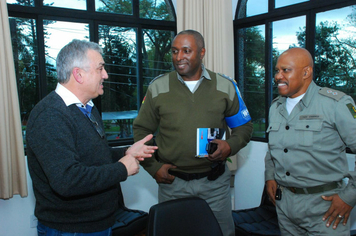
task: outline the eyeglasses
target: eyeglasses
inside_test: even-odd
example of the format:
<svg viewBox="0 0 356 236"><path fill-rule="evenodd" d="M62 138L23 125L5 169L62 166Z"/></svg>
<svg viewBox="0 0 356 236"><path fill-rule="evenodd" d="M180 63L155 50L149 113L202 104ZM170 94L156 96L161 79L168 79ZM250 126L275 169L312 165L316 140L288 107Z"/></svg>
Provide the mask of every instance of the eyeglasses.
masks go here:
<svg viewBox="0 0 356 236"><path fill-rule="evenodd" d="M94 115L88 114L86 114L86 115L92 123L100 137L103 138L105 137L105 132L101 126L100 126L96 120Z"/></svg>

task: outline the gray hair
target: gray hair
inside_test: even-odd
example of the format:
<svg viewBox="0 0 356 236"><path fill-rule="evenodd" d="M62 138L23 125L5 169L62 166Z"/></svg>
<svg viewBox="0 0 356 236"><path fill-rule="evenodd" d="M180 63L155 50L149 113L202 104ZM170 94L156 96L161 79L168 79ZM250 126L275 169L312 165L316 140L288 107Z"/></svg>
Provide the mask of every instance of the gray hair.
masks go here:
<svg viewBox="0 0 356 236"><path fill-rule="evenodd" d="M56 62L57 78L59 83L64 84L68 82L72 72L73 68L77 67L82 68L89 66L89 62L87 56L88 50L94 50L102 54L102 50L98 44L96 43L83 40L74 39L74 40L62 48L59 53L57 57Z"/></svg>
<svg viewBox="0 0 356 236"><path fill-rule="evenodd" d="M180 35L192 35L194 38L199 50L202 50L200 49L205 48L205 42L203 36L199 32L194 30L188 29L189 30L184 30L178 33L177 36Z"/></svg>

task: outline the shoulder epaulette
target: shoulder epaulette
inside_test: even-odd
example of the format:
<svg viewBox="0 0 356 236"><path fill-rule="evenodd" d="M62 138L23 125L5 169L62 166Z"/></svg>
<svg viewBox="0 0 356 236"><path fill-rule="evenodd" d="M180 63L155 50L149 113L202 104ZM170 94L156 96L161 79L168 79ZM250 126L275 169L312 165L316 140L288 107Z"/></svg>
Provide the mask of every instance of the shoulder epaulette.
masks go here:
<svg viewBox="0 0 356 236"><path fill-rule="evenodd" d="M164 76L166 74L161 74L159 75L150 81L152 82L148 83L151 84L156 80Z"/></svg>
<svg viewBox="0 0 356 236"><path fill-rule="evenodd" d="M277 96L276 98L272 100L271 104L272 104L278 100L279 100L281 96Z"/></svg>
<svg viewBox="0 0 356 236"><path fill-rule="evenodd" d="M342 97L346 95L345 93L337 90L332 89L325 87L324 87L319 90L319 94L320 94L333 99L337 101L339 101Z"/></svg>
<svg viewBox="0 0 356 236"><path fill-rule="evenodd" d="M227 79L235 83L237 82L232 78L224 74L218 73L216 73L222 77Z"/></svg>

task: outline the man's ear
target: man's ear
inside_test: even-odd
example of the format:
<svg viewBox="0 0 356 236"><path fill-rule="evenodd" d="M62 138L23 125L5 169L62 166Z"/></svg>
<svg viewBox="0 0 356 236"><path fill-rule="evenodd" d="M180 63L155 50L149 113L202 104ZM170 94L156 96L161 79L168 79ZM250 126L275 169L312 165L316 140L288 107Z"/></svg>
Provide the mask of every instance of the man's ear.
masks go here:
<svg viewBox="0 0 356 236"><path fill-rule="evenodd" d="M81 84L83 83L83 78L81 72L82 74L82 70L78 67L74 67L76 68L73 68L72 73L76 81Z"/></svg>
<svg viewBox="0 0 356 236"><path fill-rule="evenodd" d="M313 73L313 68L310 66L308 66L304 68L303 72L304 74L303 73L303 78L308 78L312 77Z"/></svg>
<svg viewBox="0 0 356 236"><path fill-rule="evenodd" d="M200 59L203 59L205 55L206 49L203 47L201 50L200 55Z"/></svg>

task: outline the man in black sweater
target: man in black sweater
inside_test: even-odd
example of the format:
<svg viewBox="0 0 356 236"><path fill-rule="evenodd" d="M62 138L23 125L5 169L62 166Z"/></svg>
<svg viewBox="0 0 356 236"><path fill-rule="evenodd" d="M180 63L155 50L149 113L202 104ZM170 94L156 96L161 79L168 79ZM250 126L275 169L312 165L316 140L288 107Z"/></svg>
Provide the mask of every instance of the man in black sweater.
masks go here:
<svg viewBox="0 0 356 236"><path fill-rule="evenodd" d="M101 49L98 44L92 42L73 40L60 51L57 58L58 87L36 105L32 111L27 126L27 154L29 171L32 179L34 192L36 199L35 214L38 219L38 235L51 235L57 233L67 233L98 236L111 235L111 227L114 223L114 214L118 206L120 182L125 180L129 176L139 172L139 161L151 156L157 147L144 145L153 137L149 135L131 146L121 158L108 146L105 136L103 124L99 113L91 100L103 94L103 81L108 78L101 53Z"/></svg>

